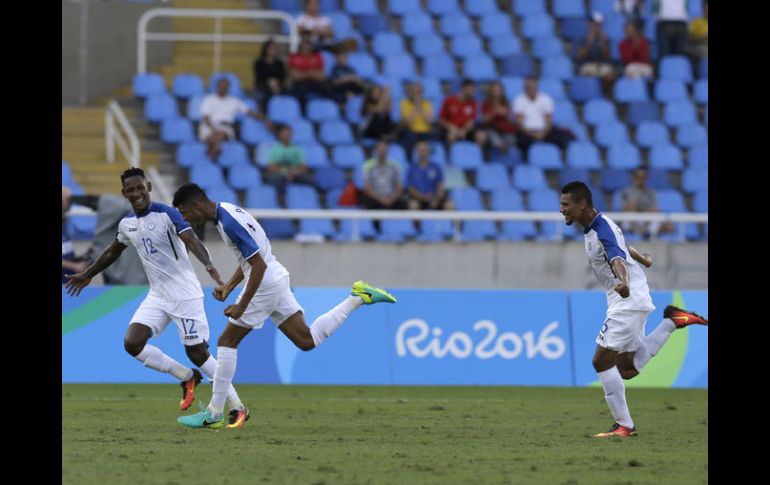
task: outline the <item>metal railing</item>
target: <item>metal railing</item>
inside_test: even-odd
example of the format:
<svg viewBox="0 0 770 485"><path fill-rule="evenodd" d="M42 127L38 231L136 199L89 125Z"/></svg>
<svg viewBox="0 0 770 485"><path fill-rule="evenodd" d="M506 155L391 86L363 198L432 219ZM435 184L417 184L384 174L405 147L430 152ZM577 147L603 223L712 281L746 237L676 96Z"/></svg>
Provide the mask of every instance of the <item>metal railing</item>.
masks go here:
<svg viewBox="0 0 770 485"><path fill-rule="evenodd" d="M174 8L155 8L147 11L140 17L137 27L137 73L142 74L147 71L147 42L151 41L170 42L188 41L195 42L206 42L210 41L214 43L213 62L214 72L219 72L221 64L221 42L243 42L260 43L272 38L277 43L289 42L291 52L295 52L299 42L299 36L295 19L290 15L282 11L259 10L194 9ZM183 17L214 18L214 30L213 34L193 33L173 33L147 32L147 25L151 20L160 17ZM289 23L289 35L255 34L222 34L222 18L234 18L262 20L280 20Z"/></svg>
<svg viewBox="0 0 770 485"><path fill-rule="evenodd" d="M135 131L129 122L119 104L115 101L111 101L106 105L105 118L105 137L107 160L108 163L114 163L115 157L115 146L117 145L123 155L132 167L140 167L141 163L141 150L140 143Z"/></svg>

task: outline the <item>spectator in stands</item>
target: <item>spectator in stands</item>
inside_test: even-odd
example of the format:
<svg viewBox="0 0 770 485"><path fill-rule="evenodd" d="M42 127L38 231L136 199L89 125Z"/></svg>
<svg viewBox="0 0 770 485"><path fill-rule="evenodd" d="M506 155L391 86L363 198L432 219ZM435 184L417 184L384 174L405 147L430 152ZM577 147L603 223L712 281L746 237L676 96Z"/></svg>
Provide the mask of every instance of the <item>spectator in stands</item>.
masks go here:
<svg viewBox="0 0 770 485"><path fill-rule="evenodd" d="M670 55L684 55L686 50L688 14L687 13L686 0L658 0L656 5L657 7L654 13L657 17L656 31L658 52L658 59Z"/></svg>
<svg viewBox="0 0 770 485"><path fill-rule="evenodd" d="M615 5L615 9L625 16L626 16L629 21L633 21L638 23L643 21L643 15L642 11L644 6L644 0L618 0Z"/></svg>
<svg viewBox="0 0 770 485"><path fill-rule="evenodd" d="M659 212L657 197L656 191L646 186L647 174L646 169L640 168L634 171L632 179L632 185L623 189L621 192L622 211L627 212ZM645 237L649 237L651 233L668 232L673 231L673 226L669 223L655 223L651 224L646 222L633 222L629 224L628 231Z"/></svg>
<svg viewBox="0 0 770 485"><path fill-rule="evenodd" d="M324 60L320 53L314 51L309 37L306 34L301 40L298 48L298 52L291 54L288 59L289 71L292 82L292 95L298 98L304 111L308 98L308 94L313 93L325 97L330 97L330 93L327 82L324 70Z"/></svg>
<svg viewBox="0 0 770 485"><path fill-rule="evenodd" d="M409 199L409 209L414 210L426 209L431 210L454 210L454 204L449 198L443 182L443 173L441 167L434 162L430 161L430 144L426 141L419 141L416 146L417 155L416 162L410 166L407 178L407 188Z"/></svg>
<svg viewBox="0 0 770 485"><path fill-rule="evenodd" d="M391 118L391 92L389 86L371 85L367 91L361 109L361 114L363 119L362 126L362 137L373 139L389 138L392 134L394 128L394 124Z"/></svg>
<svg viewBox="0 0 770 485"><path fill-rule="evenodd" d="M254 70L256 89L260 101L265 105L273 95L283 94L286 89L287 80L285 64L278 56L277 51L277 47L274 41L271 39L263 44L261 56L254 63Z"/></svg>
<svg viewBox="0 0 770 485"><path fill-rule="evenodd" d="M478 112L476 101L474 97L475 89L475 83L468 79L464 79L461 84L460 92L445 99L440 110L439 123L442 129L442 138L450 145L456 141L463 140L474 141L483 147L486 142L486 133L477 127L476 120Z"/></svg>
<svg viewBox="0 0 770 485"><path fill-rule="evenodd" d="M406 209L406 203L403 190L401 173L396 162L387 158L388 143L382 138L375 146L374 152L375 156L373 161L367 161L363 170L363 179L364 185L361 196L361 202L366 209Z"/></svg>
<svg viewBox="0 0 770 485"><path fill-rule="evenodd" d="M365 82L348 63L348 53L345 49L339 48L335 54L335 64L331 72L330 78L332 85L332 91L334 99L339 103L344 103L349 97L363 93L366 86Z"/></svg>
<svg viewBox="0 0 770 485"><path fill-rule="evenodd" d="M577 60L579 64L579 75L586 76L600 77L604 81L605 85L611 84L615 77L615 70L613 66L609 48L609 40L607 35L602 28L604 17L600 12L594 12L591 16L588 34L581 44L577 54Z"/></svg>
<svg viewBox="0 0 770 485"><path fill-rule="evenodd" d="M230 84L229 79L222 77L217 82L216 92L204 97L201 104L201 121L199 125L199 139L207 144L207 154L209 158L216 159L221 151L221 143L226 140L235 139L234 123L236 115L240 113L247 113L254 118L265 121L269 127L271 123L260 113L251 109L244 101L237 97L228 95Z"/></svg>
<svg viewBox="0 0 770 485"><path fill-rule="evenodd" d="M567 144L575 137L568 131L552 125L554 106L554 101L549 95L538 91L538 81L533 78L527 78L525 82L525 92L518 95L515 99L513 105L513 111L518 129L516 136L518 146L526 157L530 146L535 141L554 143L562 149L566 149Z"/></svg>
<svg viewBox="0 0 770 485"><path fill-rule="evenodd" d="M330 18L320 14L320 5L318 0L305 0L304 12L296 19L298 29L301 35L305 35L309 36L310 42L316 50L319 50L331 47L334 35L332 23Z"/></svg>
<svg viewBox="0 0 770 485"><path fill-rule="evenodd" d="M275 187L283 195L287 183L313 185L313 178L308 172L304 151L301 147L292 144L292 127L281 124L277 130L278 142L270 148L268 155L269 162L265 174L265 182Z"/></svg>
<svg viewBox="0 0 770 485"><path fill-rule="evenodd" d="M649 78L654 76L653 71L650 61L650 45L649 41L640 31L637 24L632 21L628 21L625 26L626 36L620 43L619 48L620 54L624 67L624 76L631 78Z"/></svg>
<svg viewBox="0 0 770 485"><path fill-rule="evenodd" d="M496 81L489 85L487 90L486 97L482 105L482 114L481 125L486 131L490 144L502 153L507 153L509 147L516 142L515 136L517 128L513 121L511 105L505 94L502 84Z"/></svg>
<svg viewBox="0 0 770 485"><path fill-rule="evenodd" d="M409 89L408 97L402 99L400 103L401 133L401 142L408 156L411 156L412 151L417 141L423 141L433 138L433 126L434 116L432 104L428 100L423 97L423 88L422 84L418 82L414 82Z"/></svg>
<svg viewBox="0 0 770 485"><path fill-rule="evenodd" d="M704 0L702 8L704 16L693 19L689 26L689 37L688 52L693 60L697 60L704 57L708 57L708 1Z"/></svg>
<svg viewBox="0 0 770 485"><path fill-rule="evenodd" d="M67 226L67 219L66 214L69 210L71 205L72 190L68 187L62 185L62 284L65 284L68 280L67 276L73 274L79 273L83 271L88 267L88 263L81 258L75 256L73 245Z"/></svg>

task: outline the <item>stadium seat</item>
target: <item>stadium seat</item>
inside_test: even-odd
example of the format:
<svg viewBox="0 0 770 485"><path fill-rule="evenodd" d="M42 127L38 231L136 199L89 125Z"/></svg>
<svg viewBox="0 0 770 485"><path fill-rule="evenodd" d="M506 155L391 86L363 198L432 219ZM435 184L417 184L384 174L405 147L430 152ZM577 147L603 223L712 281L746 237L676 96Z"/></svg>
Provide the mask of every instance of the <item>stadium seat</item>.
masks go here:
<svg viewBox="0 0 770 485"><path fill-rule="evenodd" d="M492 58L484 54L479 54L475 56L466 58L463 64L463 76L477 82L482 82L491 81L497 79L497 74L495 68L495 64Z"/></svg>
<svg viewBox="0 0 770 485"><path fill-rule="evenodd" d="M698 104L708 104L708 79L701 79L695 82L694 89L694 98Z"/></svg>
<svg viewBox="0 0 770 485"><path fill-rule="evenodd" d="M334 147L332 151L332 159L335 166L347 169L361 167L365 160L365 156L363 150L359 145L352 144L352 140L350 144L339 145Z"/></svg>
<svg viewBox="0 0 770 485"><path fill-rule="evenodd" d="M392 32L387 32L380 32L375 35L372 42L372 51L377 57L382 58L392 55L404 53L405 51L402 35Z"/></svg>
<svg viewBox="0 0 770 485"><path fill-rule="evenodd" d="M476 187L480 190L486 192L511 187L509 174L506 168L499 164L484 164L478 168L476 176Z"/></svg>
<svg viewBox="0 0 770 485"><path fill-rule="evenodd" d="M492 37L489 41L490 48L489 49L490 54L496 59L499 59L522 53L522 48L519 39L513 34L504 34Z"/></svg>
<svg viewBox="0 0 770 485"><path fill-rule="evenodd" d="M686 100L689 98L685 82L679 80L661 79L655 83L654 93L656 101L664 103Z"/></svg>
<svg viewBox="0 0 770 485"><path fill-rule="evenodd" d="M636 126L645 121L659 121L660 117L659 108L655 102L646 101L648 102L635 102L629 103L626 118L631 125Z"/></svg>
<svg viewBox="0 0 770 485"><path fill-rule="evenodd" d="M379 10L377 6L376 0L343 0L344 10L351 15L357 16L372 15L379 15Z"/></svg>
<svg viewBox="0 0 770 485"><path fill-rule="evenodd" d="M572 79L570 86L570 96L573 101L581 103L596 98L602 98L600 82L598 78L594 77L581 76L577 76Z"/></svg>
<svg viewBox="0 0 770 485"><path fill-rule="evenodd" d="M613 88L613 92L615 100L621 103L640 102L648 100L647 88L643 79L635 79L623 77L616 81Z"/></svg>
<svg viewBox="0 0 770 485"><path fill-rule="evenodd" d="M389 29L389 23L387 17L380 15L367 15L359 18L359 30L362 35L368 38L374 37L380 33L387 32ZM398 39L401 39L400 35Z"/></svg>
<svg viewBox="0 0 770 485"><path fill-rule="evenodd" d="M198 185L207 191L217 187L222 187L226 185L221 168L215 164L206 162L207 163L199 163L192 166L189 173L189 181Z"/></svg>
<svg viewBox="0 0 770 485"><path fill-rule="evenodd" d="M567 99L555 99L554 104L553 123L558 126L564 126L574 122L578 121L577 114L574 104Z"/></svg>
<svg viewBox="0 0 770 485"><path fill-rule="evenodd" d="M328 99L316 98L309 101L307 105L307 118L314 123L319 123L323 121L337 120L340 119L339 109L336 103Z"/></svg>
<svg viewBox="0 0 770 485"><path fill-rule="evenodd" d="M154 95L166 94L165 81L161 75L156 73L147 72L147 73L135 75L132 82L134 96L140 98L147 98Z"/></svg>
<svg viewBox="0 0 770 485"><path fill-rule="evenodd" d="M538 167L547 170L561 169L563 165L561 157L561 153L559 149L556 145L549 143L536 142L531 145L528 156L530 165L534 167Z"/></svg>
<svg viewBox="0 0 770 485"><path fill-rule="evenodd" d="M594 137L597 144L602 147L605 148L612 144L629 141L628 131L624 123L617 121L606 121L596 125L595 130Z"/></svg>
<svg viewBox="0 0 770 485"><path fill-rule="evenodd" d="M176 150L176 160L178 165L185 168L188 168L199 163L213 163L213 161L208 158L206 154L206 148L205 144L197 142L192 142L188 143L183 143L178 146Z"/></svg>
<svg viewBox="0 0 770 485"><path fill-rule="evenodd" d="M546 187L547 185L543 170L537 167L533 167L526 165L519 165L513 168L513 185L516 189L527 192L537 188Z"/></svg>
<svg viewBox="0 0 770 485"><path fill-rule="evenodd" d="M450 163L454 166L463 169L476 169L483 164L483 158L481 149L476 143L467 141L458 141L451 146L449 154Z"/></svg>
<svg viewBox="0 0 770 485"><path fill-rule="evenodd" d="M415 55L420 58L424 58L429 56L441 54L446 54L443 38L432 32L416 35L412 43L412 48Z"/></svg>
<svg viewBox="0 0 770 485"><path fill-rule="evenodd" d="M542 77L547 78L563 80L572 80L574 76L572 62L567 56L563 55L556 56L545 58L542 62Z"/></svg>
<svg viewBox="0 0 770 485"><path fill-rule="evenodd" d="M274 10L279 10L291 12L302 11L302 0L270 0L270 7Z"/></svg>
<svg viewBox="0 0 770 485"><path fill-rule="evenodd" d="M428 0L427 5L427 11L434 16L439 16L454 13L452 12L462 11L462 9L460 8L458 0Z"/></svg>
<svg viewBox="0 0 770 485"><path fill-rule="evenodd" d="M277 95L271 97L267 104L267 116L271 121L276 122L288 123L298 118L302 118L301 109L299 102L296 98L289 96L281 95Z"/></svg>
<svg viewBox="0 0 770 485"><path fill-rule="evenodd" d="M700 60L698 67L698 78L701 79L708 79L708 57L705 57Z"/></svg>
<svg viewBox="0 0 770 485"><path fill-rule="evenodd" d="M228 79L230 83L229 89L227 94L233 96L240 97L244 94L241 87L241 83L239 77L233 73L229 72L219 72L211 75L209 79L209 85L208 92L211 93L216 92L216 87L219 79L224 78Z"/></svg>
<svg viewBox="0 0 770 485"><path fill-rule="evenodd" d="M367 240L375 239L378 235L378 233L371 219L359 219L355 220L347 219L342 219L340 222L340 229L334 239L338 241L349 241L353 239L354 226L356 226L356 230L360 239Z"/></svg>
<svg viewBox="0 0 770 485"><path fill-rule="evenodd" d="M308 167L313 168L329 166L329 162L325 148L320 143L309 143L300 145L303 150Z"/></svg>
<svg viewBox="0 0 770 485"><path fill-rule="evenodd" d="M629 142L617 142L609 145L607 152L607 164L612 169L616 169L629 170L637 168L641 166L641 157L638 148L633 144Z"/></svg>
<svg viewBox="0 0 770 485"><path fill-rule="evenodd" d="M659 77L663 80L676 80L689 83L693 81L692 68L689 60L683 56L678 56L671 55L663 57L660 61L659 70Z"/></svg>
<svg viewBox="0 0 770 485"><path fill-rule="evenodd" d="M372 56L363 52L353 52L348 55L348 63L350 67L354 69L361 78L368 80L376 76L378 73L376 62Z"/></svg>
<svg viewBox="0 0 770 485"><path fill-rule="evenodd" d="M314 174L316 186L321 190L326 191L337 189L343 189L347 182L345 174L342 170L336 167L328 166L326 167L320 167L316 169Z"/></svg>
<svg viewBox="0 0 770 485"><path fill-rule="evenodd" d="M607 192L613 192L624 189L632 184L631 173L629 170L611 168L609 169L605 169L600 172L600 177L601 181L600 186L602 191Z"/></svg>
<svg viewBox="0 0 770 485"><path fill-rule="evenodd" d="M529 39L545 35L555 35L552 18L546 13L541 14L534 14L524 17L521 25L521 29L523 36Z"/></svg>
<svg viewBox="0 0 770 485"><path fill-rule="evenodd" d="M601 162L598 149L594 144L589 141L573 141L568 145L566 153L566 161L568 166L572 168L580 168L590 170L597 170L602 168Z"/></svg>
<svg viewBox="0 0 770 485"><path fill-rule="evenodd" d="M702 213L708 212L708 189L701 189L696 192L693 202L694 211Z"/></svg>
<svg viewBox="0 0 770 485"><path fill-rule="evenodd" d="M617 117L615 105L606 99L591 99L585 103L583 114L583 118L585 122L591 125L597 125L601 123L612 121L617 121Z"/></svg>
<svg viewBox="0 0 770 485"><path fill-rule="evenodd" d="M704 190L708 190L708 168L697 167L699 168L688 168L683 172L682 183L682 189L688 193L695 193Z"/></svg>
<svg viewBox="0 0 770 485"><path fill-rule="evenodd" d="M500 12L496 12L486 14L481 17L479 30L482 36L491 40L496 37L506 35L514 35L510 16ZM475 2L470 3L475 5Z"/></svg>
<svg viewBox="0 0 770 485"><path fill-rule="evenodd" d="M559 195L555 190L548 188L542 188L531 191L528 195L528 204L530 210L540 212L555 212L559 210ZM549 241L558 240L558 226L562 227L562 234L565 230L563 228L564 224L560 221L547 221L539 223L540 229L536 237L540 240L547 240Z"/></svg>
<svg viewBox="0 0 770 485"><path fill-rule="evenodd" d="M440 241L447 240L453 236L454 230L452 221L448 220L425 220L420 222L420 228L415 241L421 242Z"/></svg>
<svg viewBox="0 0 770 485"><path fill-rule="evenodd" d="M296 184L288 184L286 187L286 207L289 209L320 209L320 203L317 191L311 186Z"/></svg>
<svg viewBox="0 0 770 485"><path fill-rule="evenodd" d="M434 33L432 18L427 14L423 12L414 13L404 17L402 20L402 31L403 35L413 38L414 37L423 34Z"/></svg>
<svg viewBox="0 0 770 485"><path fill-rule="evenodd" d="M517 76L525 78L535 76L535 65L532 59L528 54L523 53L510 56L502 59L501 74L505 76Z"/></svg>
<svg viewBox="0 0 770 485"><path fill-rule="evenodd" d="M300 118L297 118L288 123L292 130L292 142L297 144L312 143L316 141L314 129L311 123Z"/></svg>
<svg viewBox="0 0 770 485"><path fill-rule="evenodd" d="M248 208L271 209L279 208L277 200L277 190L272 186L268 185L264 185L247 190L245 203Z"/></svg>
<svg viewBox="0 0 770 485"><path fill-rule="evenodd" d="M463 59L474 56L483 55L484 48L480 38L472 34L463 35L452 37L450 44L450 52L453 56L463 58Z"/></svg>
<svg viewBox="0 0 770 485"><path fill-rule="evenodd" d="M674 188L671 179L671 175L669 170L654 168L647 169L647 185L651 188L657 190L670 190Z"/></svg>
<svg viewBox="0 0 770 485"><path fill-rule="evenodd" d="M558 18L586 16L585 6L583 0L555 0L553 4L553 12L555 17Z"/></svg>
<svg viewBox="0 0 770 485"><path fill-rule="evenodd" d="M505 93L508 98L513 102L518 95L524 92L524 78L516 76L502 76L499 80L503 87Z"/></svg>
<svg viewBox="0 0 770 485"><path fill-rule="evenodd" d="M266 127L264 123L251 117L247 117L240 123L240 140L251 146L267 142L275 142L275 137L271 131Z"/></svg>
<svg viewBox="0 0 770 485"><path fill-rule="evenodd" d="M404 80L405 79L411 79L415 77L416 69L414 58L409 54L404 52L404 53L390 55L384 58L384 63L383 74L388 77Z"/></svg>
<svg viewBox="0 0 770 485"><path fill-rule="evenodd" d="M679 148L671 144L657 144L651 148L649 157L651 168L670 169L680 170L684 167L681 152Z"/></svg>
<svg viewBox="0 0 770 485"><path fill-rule="evenodd" d="M704 144L705 145L698 145L691 148L688 152L688 167L693 168L697 167L708 168L708 146Z"/></svg>
<svg viewBox="0 0 770 485"><path fill-rule="evenodd" d="M328 145L338 145L355 143L352 132L348 124L342 121L325 121L320 124L319 137L321 142Z"/></svg>
<svg viewBox="0 0 770 485"><path fill-rule="evenodd" d="M564 54L562 42L558 37L547 35L549 36L542 36L534 38L533 41L532 53L535 58L542 60L551 57L559 56Z"/></svg>
<svg viewBox="0 0 770 485"><path fill-rule="evenodd" d="M423 12L419 2L415 2L414 0L389 0L388 5L389 11L391 15L402 17L407 17L414 14Z"/></svg>
<svg viewBox="0 0 770 485"><path fill-rule="evenodd" d="M203 98L203 95L196 95L189 99L187 102L185 110L187 118L194 122L200 122L201 118L201 106Z"/></svg>
<svg viewBox="0 0 770 485"><path fill-rule="evenodd" d="M551 96L555 101L560 100L566 100L566 95L563 84L559 79L548 78L544 79L540 79L538 83L538 90L547 94Z"/></svg>
<svg viewBox="0 0 770 485"><path fill-rule="evenodd" d="M676 140L677 144L683 147L688 148L699 145L704 145L708 143L707 132L705 128L701 124L693 124L681 125L676 132Z"/></svg>
<svg viewBox="0 0 770 485"><path fill-rule="evenodd" d="M223 167L232 167L238 165L248 165L249 163L248 153L245 145L237 141L226 141L221 144L222 150L217 160L218 164Z"/></svg>
<svg viewBox="0 0 770 485"><path fill-rule="evenodd" d="M682 125L691 124L697 122L695 106L688 100L682 101L672 102L665 105L664 112L664 120L667 125L671 127L678 127Z"/></svg>
<svg viewBox="0 0 770 485"><path fill-rule="evenodd" d="M467 13L475 17L477 17L499 12L498 6L496 0L473 0L471 1L465 1L464 6Z"/></svg>
<svg viewBox="0 0 770 485"><path fill-rule="evenodd" d="M575 168L567 166L559 171L559 186L562 186L569 182L577 180L582 181L588 184L591 183L589 170L584 168Z"/></svg>
<svg viewBox="0 0 770 485"><path fill-rule="evenodd" d="M336 233L332 219L301 219L299 222L299 234L308 235L320 235L326 238L331 238L336 235Z"/></svg>
<svg viewBox="0 0 770 485"><path fill-rule="evenodd" d="M168 143L176 144L195 141L195 137L192 125L190 121L184 118L168 118L162 121L161 126L160 138L163 142Z"/></svg>
<svg viewBox="0 0 770 485"><path fill-rule="evenodd" d="M232 166L228 171L227 182L233 188L237 190L247 190L254 189L261 186L261 177L257 168L253 164L240 165Z"/></svg>
<svg viewBox="0 0 770 485"><path fill-rule="evenodd" d="M545 0L517 0L513 2L513 10L516 15L526 17L535 14L547 14Z"/></svg>
<svg viewBox="0 0 770 485"><path fill-rule="evenodd" d="M329 12L327 15L331 22L333 31L337 39L347 38L356 29L353 29L352 20L349 15L343 12Z"/></svg>
<svg viewBox="0 0 770 485"><path fill-rule="evenodd" d="M258 166L265 167L269 164L269 154L271 149L276 143L270 143L266 142L258 145L255 153L255 160Z"/></svg>
<svg viewBox="0 0 770 485"><path fill-rule="evenodd" d="M660 122L654 121L644 121L637 126L636 133L636 143L643 148L649 148L655 145L663 143L669 143L670 140L668 128Z"/></svg>
<svg viewBox="0 0 770 485"><path fill-rule="evenodd" d="M441 34L448 37L452 37L460 35L472 34L473 32L471 21L469 17L459 12L458 12L445 15L440 18L439 27Z"/></svg>
<svg viewBox="0 0 770 485"><path fill-rule="evenodd" d="M447 54L439 54L426 57L423 62L423 72L426 77L436 78L442 80L453 80L457 78L457 74L455 70L455 65L453 59Z"/></svg>
<svg viewBox="0 0 770 485"><path fill-rule="evenodd" d="M383 242L401 242L407 239L414 238L417 233L413 223L411 220L403 219L388 219L380 221L380 233L377 239Z"/></svg>
<svg viewBox="0 0 770 485"><path fill-rule="evenodd" d="M560 25L560 30L562 37L574 44L578 43L587 36L589 30L588 23L585 16L581 16L577 17L567 17L562 19Z"/></svg>
<svg viewBox="0 0 770 485"><path fill-rule="evenodd" d="M297 233L291 220L285 219L265 219L260 221L260 223L269 239L272 240L290 239Z"/></svg>
<svg viewBox="0 0 770 485"><path fill-rule="evenodd" d="M240 205L240 202L235 192L230 187L226 186L217 186L219 187L214 187L207 190L207 195L210 200L218 202L225 202L233 204Z"/></svg>
<svg viewBox="0 0 770 485"><path fill-rule="evenodd" d="M155 123L159 123L165 119L178 117L178 110L176 100L169 94L162 93L150 95L145 102L144 109L144 116L147 121Z"/></svg>
<svg viewBox="0 0 770 485"><path fill-rule="evenodd" d="M172 87L172 93L176 98L188 99L197 95L201 95L205 93L205 88L203 80L196 74L182 73L177 75L173 78Z"/></svg>

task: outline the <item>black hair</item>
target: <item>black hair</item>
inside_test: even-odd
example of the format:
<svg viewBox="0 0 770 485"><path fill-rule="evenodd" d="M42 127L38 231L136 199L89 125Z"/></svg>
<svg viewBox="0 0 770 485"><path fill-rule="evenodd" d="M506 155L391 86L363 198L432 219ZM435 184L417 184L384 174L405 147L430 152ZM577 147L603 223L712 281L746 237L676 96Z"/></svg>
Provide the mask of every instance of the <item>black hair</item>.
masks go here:
<svg viewBox="0 0 770 485"><path fill-rule="evenodd" d="M475 85L474 81L470 80L472 79L464 78L461 82L461 86L464 87L468 85Z"/></svg>
<svg viewBox="0 0 770 485"><path fill-rule="evenodd" d="M174 195L172 204L175 208L197 200L209 201L209 200L205 192L201 187L194 183L187 183L178 188Z"/></svg>
<svg viewBox="0 0 770 485"><path fill-rule="evenodd" d="M579 202L583 200L587 201L589 207L593 207L592 194L588 186L583 181L572 181L563 186L561 193L564 194L569 194L574 202Z"/></svg>
<svg viewBox="0 0 770 485"><path fill-rule="evenodd" d="M120 176L122 184L127 178L138 176L147 181L146 173L140 168L136 167L133 167L126 170Z"/></svg>
<svg viewBox="0 0 770 485"><path fill-rule="evenodd" d="M273 38L269 38L264 44L263 42L261 54L259 59L261 60L265 60L267 56L267 52L270 45L275 45L275 40L274 42Z"/></svg>

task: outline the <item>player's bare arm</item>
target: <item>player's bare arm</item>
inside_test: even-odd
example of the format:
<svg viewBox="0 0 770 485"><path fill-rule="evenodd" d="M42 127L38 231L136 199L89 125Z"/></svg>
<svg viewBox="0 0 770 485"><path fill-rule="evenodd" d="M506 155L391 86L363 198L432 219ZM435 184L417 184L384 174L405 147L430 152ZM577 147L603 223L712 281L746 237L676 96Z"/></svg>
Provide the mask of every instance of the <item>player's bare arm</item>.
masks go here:
<svg viewBox="0 0 770 485"><path fill-rule="evenodd" d="M116 240L112 244L105 249L96 261L81 273L73 274L68 276L69 280L65 285L68 295L73 296L79 296L83 289L90 284L92 278L99 273L108 267L120 257L126 246Z"/></svg>
<svg viewBox="0 0 770 485"><path fill-rule="evenodd" d="M624 260L620 257L616 257L611 262L611 266L620 281L615 287L615 291L619 293L622 298L627 298L630 294L630 290L627 267Z"/></svg>
<svg viewBox="0 0 770 485"><path fill-rule="evenodd" d="M637 250L632 246L628 246L629 253L632 258L647 268L651 267L653 263L653 259L651 255L647 253L642 253Z"/></svg>
<svg viewBox="0 0 770 485"><path fill-rule="evenodd" d="M240 266L238 266L230 280L225 284L217 286L214 290L213 294L214 298L220 301L225 301L229 295L238 284L244 279L244 275Z"/></svg>
<svg viewBox="0 0 770 485"><path fill-rule="evenodd" d="M204 265L206 270L215 282L220 286L224 285L220 275L214 266L210 259L210 255L207 249L192 230L187 230L179 234L180 239L182 240L189 251L193 253L198 260Z"/></svg>
<svg viewBox="0 0 770 485"><path fill-rule="evenodd" d="M243 314L248 305L254 296L262 280L267 266L261 256L257 253L250 257L247 261L251 266L250 274L244 291L238 303L230 305L224 310L224 314L229 317L236 320L240 318Z"/></svg>

